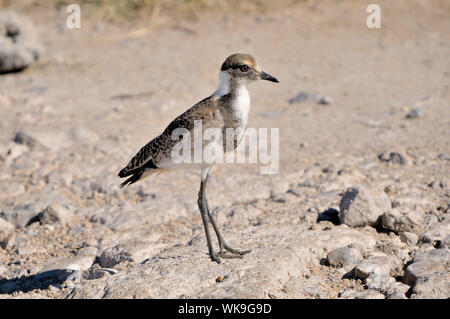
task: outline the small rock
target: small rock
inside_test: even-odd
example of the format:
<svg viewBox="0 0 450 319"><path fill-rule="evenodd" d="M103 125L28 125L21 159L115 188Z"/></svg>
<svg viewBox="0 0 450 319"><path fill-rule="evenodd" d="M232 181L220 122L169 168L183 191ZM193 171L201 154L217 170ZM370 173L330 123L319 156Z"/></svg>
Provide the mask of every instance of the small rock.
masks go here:
<svg viewBox="0 0 450 319"><path fill-rule="evenodd" d="M287 103L292 104L302 103L304 102L313 100L317 100L317 96L306 92L301 92L287 101L289 102Z"/></svg>
<svg viewBox="0 0 450 319"><path fill-rule="evenodd" d="M6 250L6 249L10 249L13 247L14 247L15 242L17 241L15 233L12 233L0 239L0 247Z"/></svg>
<svg viewBox="0 0 450 319"><path fill-rule="evenodd" d="M440 242L444 241L444 239L450 236L450 219L447 219L442 222L435 223L435 224L431 226L431 228L427 230L427 231L420 235L420 241L424 243L435 243L440 241Z"/></svg>
<svg viewBox="0 0 450 319"><path fill-rule="evenodd" d="M77 272L81 277L81 272L89 269L94 261L94 256L78 256L76 257L57 259L52 261L43 267L41 271L33 278L36 280L57 280L63 282L68 279L69 276Z"/></svg>
<svg viewBox="0 0 450 319"><path fill-rule="evenodd" d="M36 252L37 251L36 247L32 246L31 244L27 242L26 244L19 245L16 250L17 253L21 256L28 255Z"/></svg>
<svg viewBox="0 0 450 319"><path fill-rule="evenodd" d="M92 238L90 238L85 241L80 249L78 249L77 254L77 256L97 256L98 250L98 241Z"/></svg>
<svg viewBox="0 0 450 319"><path fill-rule="evenodd" d="M407 293L410 288L411 287L407 285L396 281L387 291L388 294L397 293L404 295Z"/></svg>
<svg viewBox="0 0 450 319"><path fill-rule="evenodd" d="M410 263L418 256L426 252L431 251L436 249L432 244L428 243L422 243L422 244L414 249L411 253L411 260L409 261Z"/></svg>
<svg viewBox="0 0 450 319"><path fill-rule="evenodd" d="M296 104L305 102L310 101L315 101L320 104L327 105L331 104L333 102L332 101L331 97L327 96L320 96L313 94L312 94L305 92L301 92L287 101L290 104Z"/></svg>
<svg viewBox="0 0 450 319"><path fill-rule="evenodd" d="M422 230L422 226L425 215L423 211L419 210L403 211L397 209L393 209L384 213L381 218L381 225L386 229L393 231L397 233L404 232L419 232Z"/></svg>
<svg viewBox="0 0 450 319"><path fill-rule="evenodd" d="M24 16L10 10L0 10L0 74L5 73L23 70L35 62L43 52L42 46L38 43L32 22Z"/></svg>
<svg viewBox="0 0 450 319"><path fill-rule="evenodd" d="M450 235L446 236L441 242L440 241L439 248L450 248Z"/></svg>
<svg viewBox="0 0 450 319"><path fill-rule="evenodd" d="M303 294L308 295L306 296L311 297L317 299L325 299L326 297L326 293L325 293L323 288L319 286L313 285L309 285L311 286L304 286L302 289Z"/></svg>
<svg viewBox="0 0 450 319"><path fill-rule="evenodd" d="M7 148L6 157L5 155L6 161L6 162L10 162L24 154L29 151L29 147L26 145L22 145L14 143L13 143Z"/></svg>
<svg viewBox="0 0 450 319"><path fill-rule="evenodd" d="M18 144L25 145L31 148L34 148L42 146L42 145L37 139L27 132L19 131L19 133L18 131L13 139L14 142Z"/></svg>
<svg viewBox="0 0 450 319"><path fill-rule="evenodd" d="M379 154L378 156L379 160L392 164L401 165L405 165L407 164L407 160L405 156L398 152L389 150Z"/></svg>
<svg viewBox="0 0 450 319"><path fill-rule="evenodd" d="M383 274L379 274L375 272L369 275L365 280L368 289L374 289L384 294L385 295L389 295L395 293L399 293L404 295L409 290L409 286L402 283L396 281L393 277Z"/></svg>
<svg viewBox="0 0 450 319"><path fill-rule="evenodd" d="M377 273L379 272L373 272L365 279L365 283L369 289L374 289L384 293L392 287L396 282L394 278L388 275L382 274Z"/></svg>
<svg viewBox="0 0 450 319"><path fill-rule="evenodd" d="M318 101L319 104L328 105L332 103L332 101L331 97L327 96L322 96L324 97L321 97Z"/></svg>
<svg viewBox="0 0 450 319"><path fill-rule="evenodd" d="M450 276L448 270L444 272L439 272L425 275L417 280L412 292L411 299L450 299Z"/></svg>
<svg viewBox="0 0 450 319"><path fill-rule="evenodd" d="M403 232L400 236L401 241L409 245L410 246L414 246L416 245L418 241L418 237L416 234L408 232Z"/></svg>
<svg viewBox="0 0 450 319"><path fill-rule="evenodd" d="M332 250L327 256L327 260L330 265L336 267L343 267L356 264L360 261L361 257L361 256L358 250L353 248L347 247L342 247Z"/></svg>
<svg viewBox="0 0 450 319"><path fill-rule="evenodd" d="M161 250L163 246L159 244L155 243L151 243L138 241L132 241L126 243L117 245L111 248L105 249L99 257L98 261L101 266L104 267L110 268L123 261L127 261L139 263L153 256Z"/></svg>
<svg viewBox="0 0 450 319"><path fill-rule="evenodd" d="M111 276L117 273L118 271L114 269L110 268L105 268L91 267L83 276L85 279L90 280L102 278L109 275L110 276ZM94 266L98 266L97 264Z"/></svg>
<svg viewBox="0 0 450 319"><path fill-rule="evenodd" d="M364 260L355 267L355 275L356 277L364 280L370 276L371 274L375 274L383 277L394 276L401 274L402 270L402 263L400 259L396 257L390 256L376 256Z"/></svg>
<svg viewBox="0 0 450 319"><path fill-rule="evenodd" d="M347 189L342 198L340 204L340 219L341 223L354 227L362 227L367 225L376 226L379 222L381 215L391 210L391 203L388 196L384 192L377 190L369 190L362 186L359 185L352 187Z"/></svg>
<svg viewBox="0 0 450 319"><path fill-rule="evenodd" d="M96 256L98 252L98 247L87 246L87 247L80 248L77 252L77 256Z"/></svg>
<svg viewBox="0 0 450 319"><path fill-rule="evenodd" d="M408 119L412 119L419 118L423 113L423 108L419 107L417 107L412 109L406 114L406 118Z"/></svg>
<svg viewBox="0 0 450 319"><path fill-rule="evenodd" d="M430 230L436 226L440 224L442 224L442 225L446 223L446 221L445 219L440 221L438 217L430 212L429 212L425 214L425 217L423 222L425 230ZM429 241L432 242L433 240Z"/></svg>
<svg viewBox="0 0 450 319"><path fill-rule="evenodd" d="M28 129L24 131L20 131L14 136L14 141L19 144L23 144L29 146L30 148L34 148L49 151L47 150L57 151L70 145L70 141L68 138L67 134L60 134L62 133L57 131L29 130Z"/></svg>
<svg viewBox="0 0 450 319"><path fill-rule="evenodd" d="M413 260L413 263L409 265L406 269L403 277L402 282L408 285L415 285L418 281L420 279L430 274L443 272L448 274L450 270L450 249L430 249L421 254L417 255Z"/></svg>
<svg viewBox="0 0 450 319"><path fill-rule="evenodd" d="M64 206L57 203L53 203L48 206L40 213L38 214L37 219L41 225L48 224L48 225L59 224L63 225L71 221L74 217L73 213L69 209Z"/></svg>

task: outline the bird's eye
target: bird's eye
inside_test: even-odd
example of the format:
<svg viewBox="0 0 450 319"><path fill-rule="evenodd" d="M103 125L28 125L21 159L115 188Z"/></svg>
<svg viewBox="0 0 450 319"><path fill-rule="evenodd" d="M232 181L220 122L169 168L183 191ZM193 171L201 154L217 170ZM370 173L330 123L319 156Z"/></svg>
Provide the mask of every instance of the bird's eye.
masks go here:
<svg viewBox="0 0 450 319"><path fill-rule="evenodd" d="M247 72L249 70L249 66L245 65L244 65L240 67L240 71L245 72Z"/></svg>

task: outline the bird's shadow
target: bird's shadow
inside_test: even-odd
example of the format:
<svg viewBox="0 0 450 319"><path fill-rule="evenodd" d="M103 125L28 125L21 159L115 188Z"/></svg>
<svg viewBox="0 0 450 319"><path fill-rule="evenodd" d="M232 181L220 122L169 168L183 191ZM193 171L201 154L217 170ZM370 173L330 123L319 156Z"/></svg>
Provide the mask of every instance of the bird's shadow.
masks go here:
<svg viewBox="0 0 450 319"><path fill-rule="evenodd" d="M12 294L16 292L21 292L26 293L38 289L44 290L49 288L51 286L61 289L63 283L73 278L74 273L70 272L60 269L51 270L34 275L27 276L23 275L22 276L9 279L3 278L0 279L0 293L5 294Z"/></svg>

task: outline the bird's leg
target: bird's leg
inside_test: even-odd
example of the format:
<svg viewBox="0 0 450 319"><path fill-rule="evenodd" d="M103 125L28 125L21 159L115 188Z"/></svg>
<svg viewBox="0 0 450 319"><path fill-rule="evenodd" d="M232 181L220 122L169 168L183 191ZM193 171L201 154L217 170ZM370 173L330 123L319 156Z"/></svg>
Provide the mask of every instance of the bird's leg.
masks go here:
<svg viewBox="0 0 450 319"><path fill-rule="evenodd" d="M205 192L207 179L208 179L209 169L202 172L202 181L201 192L203 189L202 199L205 204L206 211L210 220L217 237L219 245L219 255L225 258L238 258L245 254L249 253L251 250L242 251L234 249L227 245L227 244L223 238L211 213L210 208ZM231 256L227 255L223 250L224 247L226 251L238 256ZM206 231L207 227L206 225L204 230ZM209 229L208 232L209 234Z"/></svg>
<svg viewBox="0 0 450 319"><path fill-rule="evenodd" d="M225 258L240 258L241 256L251 252L251 250L239 251L241 250L234 249L227 245L227 244L220 233L220 232L210 211L210 208L208 203L206 199L207 210L209 218L216 234L219 244L220 251L219 252L220 255ZM223 247L227 251L235 255L236 256L229 256L223 255L226 253L223 251Z"/></svg>
<svg viewBox="0 0 450 319"><path fill-rule="evenodd" d="M217 262L217 264L221 262L219 257L218 256L214 251L211 241L210 236L208 222L208 215L207 217L208 212L207 208L205 191L207 179L207 174L206 172L206 177L204 179L203 172L202 170L202 179L200 188L198 196L198 204L202 219L205 231L209 254L212 260Z"/></svg>

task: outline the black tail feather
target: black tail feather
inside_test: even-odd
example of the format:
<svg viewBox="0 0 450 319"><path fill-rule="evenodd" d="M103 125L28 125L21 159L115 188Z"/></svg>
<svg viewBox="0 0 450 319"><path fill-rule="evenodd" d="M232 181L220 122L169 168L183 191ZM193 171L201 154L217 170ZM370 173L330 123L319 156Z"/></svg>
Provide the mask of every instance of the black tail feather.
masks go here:
<svg viewBox="0 0 450 319"><path fill-rule="evenodd" d="M118 176L122 178L128 176L141 172L143 168L158 169L158 168L153 161L153 159L150 159L143 165L134 169L132 169L128 168L128 166L122 169L118 174Z"/></svg>
<svg viewBox="0 0 450 319"><path fill-rule="evenodd" d="M127 168L123 168L118 174L118 176L122 178L130 175L128 174L127 173Z"/></svg>
<svg viewBox="0 0 450 319"><path fill-rule="evenodd" d="M120 184L120 188L123 188L125 186L130 185L136 182L140 179L143 174L144 170L140 170L142 171L136 173L122 183Z"/></svg>
<svg viewBox="0 0 450 319"><path fill-rule="evenodd" d="M127 166L121 170L118 174L120 178L128 176L132 175L132 176L119 185L122 189L125 186L130 185L138 181L142 176L144 172L148 169L158 169L158 168L154 163L152 159L148 161L142 166L132 170L128 170Z"/></svg>

